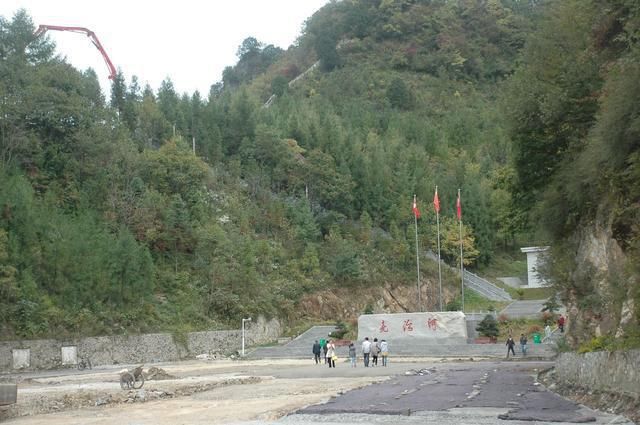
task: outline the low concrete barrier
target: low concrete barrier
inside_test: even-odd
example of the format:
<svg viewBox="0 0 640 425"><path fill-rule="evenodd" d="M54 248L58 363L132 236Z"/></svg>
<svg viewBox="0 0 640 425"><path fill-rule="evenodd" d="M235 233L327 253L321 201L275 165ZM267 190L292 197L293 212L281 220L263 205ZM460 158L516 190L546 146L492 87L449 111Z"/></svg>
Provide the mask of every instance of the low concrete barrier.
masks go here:
<svg viewBox="0 0 640 425"><path fill-rule="evenodd" d="M74 366L82 358L88 358L93 365L147 363L195 358L198 354L228 354L241 349L243 333L239 330L220 330L188 333L184 335L175 335L168 333L91 337L74 340L29 340L0 342L0 371L47 369L65 366ZM279 322L275 319L270 321L260 318L251 323L245 333L245 342L247 346L261 344L275 341L280 335L282 330Z"/></svg>
<svg viewBox="0 0 640 425"><path fill-rule="evenodd" d="M17 385L12 383L0 383L0 406L4 406L16 403L17 401Z"/></svg>

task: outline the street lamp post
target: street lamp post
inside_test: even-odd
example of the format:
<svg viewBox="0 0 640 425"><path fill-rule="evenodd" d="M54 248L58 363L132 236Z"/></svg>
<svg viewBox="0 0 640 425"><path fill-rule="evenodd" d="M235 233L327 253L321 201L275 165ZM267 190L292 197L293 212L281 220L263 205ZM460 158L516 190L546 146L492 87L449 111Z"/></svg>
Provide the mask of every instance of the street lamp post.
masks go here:
<svg viewBox="0 0 640 425"><path fill-rule="evenodd" d="M249 318L246 318L248 319L243 318L242 321L242 350L241 354L243 358L245 355L245 322L249 322L253 319Z"/></svg>

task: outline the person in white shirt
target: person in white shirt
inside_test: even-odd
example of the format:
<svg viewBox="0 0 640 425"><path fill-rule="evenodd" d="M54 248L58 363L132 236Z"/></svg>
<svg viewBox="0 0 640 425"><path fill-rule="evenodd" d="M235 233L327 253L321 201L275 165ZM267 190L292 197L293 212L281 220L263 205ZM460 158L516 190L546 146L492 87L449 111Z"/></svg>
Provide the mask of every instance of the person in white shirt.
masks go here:
<svg viewBox="0 0 640 425"><path fill-rule="evenodd" d="M387 358L389 353L388 344L383 338L380 343L380 354L382 358L382 366L386 367L387 365Z"/></svg>
<svg viewBox="0 0 640 425"><path fill-rule="evenodd" d="M363 341L362 348L363 355L364 361L364 366L367 367L369 366L369 359L371 351L371 342L370 342L368 337L365 337L365 340Z"/></svg>
<svg viewBox="0 0 640 425"><path fill-rule="evenodd" d="M336 355L334 342L331 339L327 344L327 349L326 358L328 365L329 363L329 368L335 368Z"/></svg>

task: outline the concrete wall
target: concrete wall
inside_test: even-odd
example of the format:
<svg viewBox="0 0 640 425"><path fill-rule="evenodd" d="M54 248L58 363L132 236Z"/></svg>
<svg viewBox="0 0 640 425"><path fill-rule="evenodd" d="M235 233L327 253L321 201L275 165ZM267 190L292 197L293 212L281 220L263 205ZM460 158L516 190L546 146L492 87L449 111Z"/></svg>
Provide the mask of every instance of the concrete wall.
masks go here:
<svg viewBox="0 0 640 425"><path fill-rule="evenodd" d="M165 333L134 335L122 335L84 338L75 340L29 340L0 342L0 371L42 369L59 367L70 363L70 347L76 347L77 359L88 357L93 365L146 363L193 358L197 355L218 353L225 354L241 350L242 330L227 330L225 331L215 331L195 332L182 336ZM245 326L245 343L247 347L274 341L281 335L281 324L276 320L269 321L259 318Z"/></svg>
<svg viewBox="0 0 640 425"><path fill-rule="evenodd" d="M534 288L546 286L547 282L540 277L538 271L542 264L542 260L545 254L545 252L549 250L549 247L527 247L521 248L521 252L525 253L527 257L527 288Z"/></svg>
<svg viewBox="0 0 640 425"><path fill-rule="evenodd" d="M595 390L626 394L636 397L640 397L640 349L624 352L597 352L581 354L569 353L562 353L556 361L555 373L559 383Z"/></svg>
<svg viewBox="0 0 640 425"><path fill-rule="evenodd" d="M462 312L426 312L420 313L378 314L360 315L358 321L358 341L362 341L365 337L385 339L389 342L408 343L412 340L426 341L441 344L463 344L467 342L467 331L465 316Z"/></svg>

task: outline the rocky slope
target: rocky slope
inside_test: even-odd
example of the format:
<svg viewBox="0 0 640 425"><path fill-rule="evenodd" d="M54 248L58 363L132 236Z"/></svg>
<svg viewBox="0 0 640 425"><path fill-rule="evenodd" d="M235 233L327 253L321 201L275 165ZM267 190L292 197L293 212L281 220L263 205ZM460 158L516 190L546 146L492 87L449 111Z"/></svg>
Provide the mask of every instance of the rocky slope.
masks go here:
<svg viewBox="0 0 640 425"><path fill-rule="evenodd" d="M561 289L563 300L567 307L568 319L567 341L575 347L594 338L605 336L620 338L636 338L640 324L640 306L638 302L639 294L637 278L629 257L623 249L619 240L614 237L613 220L601 213L597 220L582 227L574 234L573 242L575 261L568 273L556 283ZM555 255L564 255L556 251Z"/></svg>

